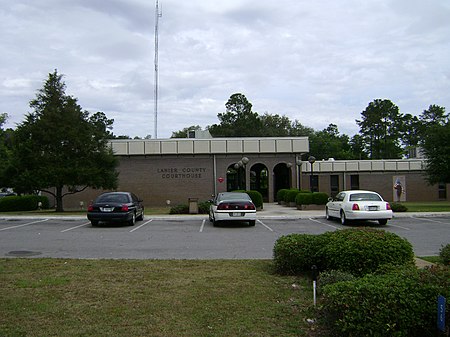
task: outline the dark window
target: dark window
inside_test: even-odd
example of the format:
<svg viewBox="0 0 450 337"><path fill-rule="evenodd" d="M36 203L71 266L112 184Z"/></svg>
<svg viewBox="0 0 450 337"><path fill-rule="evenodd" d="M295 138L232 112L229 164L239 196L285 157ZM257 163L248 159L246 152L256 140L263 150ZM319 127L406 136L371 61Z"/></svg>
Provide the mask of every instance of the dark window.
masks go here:
<svg viewBox="0 0 450 337"><path fill-rule="evenodd" d="M358 190L360 189L359 176L360 175L351 175L350 179L351 189L352 190Z"/></svg>
<svg viewBox="0 0 450 337"><path fill-rule="evenodd" d="M318 175L314 175L312 176L311 177L311 182L312 192L319 192L319 177Z"/></svg>
<svg viewBox="0 0 450 337"><path fill-rule="evenodd" d="M447 191L446 184L444 183L439 183L438 186L438 198L446 200L447 198Z"/></svg>
<svg viewBox="0 0 450 337"><path fill-rule="evenodd" d="M339 191L339 176L337 175L331 175L330 178L330 184L331 196L334 197Z"/></svg>

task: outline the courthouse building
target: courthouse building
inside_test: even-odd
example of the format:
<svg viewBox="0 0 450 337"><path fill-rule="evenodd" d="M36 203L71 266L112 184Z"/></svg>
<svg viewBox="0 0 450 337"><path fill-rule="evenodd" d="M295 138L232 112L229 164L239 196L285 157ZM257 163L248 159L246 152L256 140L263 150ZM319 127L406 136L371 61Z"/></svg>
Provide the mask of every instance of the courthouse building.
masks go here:
<svg viewBox="0 0 450 337"><path fill-rule="evenodd" d="M187 204L189 199L205 201L218 192L236 190L258 190L263 196L265 202L275 202L277 190L284 188L296 188L324 192L331 196L344 189L365 189L377 191L388 201L429 201L448 200L447 192L448 184L427 185L424 174L424 159L380 160L354 160L348 161L332 160L309 162L309 142L307 137L279 137L277 138L233 138L130 140L111 140L110 145L119 160L119 190L132 191L144 200L145 206L159 206ZM65 197L65 208L74 208L87 205L91 201L102 191L87 190L81 193Z"/></svg>

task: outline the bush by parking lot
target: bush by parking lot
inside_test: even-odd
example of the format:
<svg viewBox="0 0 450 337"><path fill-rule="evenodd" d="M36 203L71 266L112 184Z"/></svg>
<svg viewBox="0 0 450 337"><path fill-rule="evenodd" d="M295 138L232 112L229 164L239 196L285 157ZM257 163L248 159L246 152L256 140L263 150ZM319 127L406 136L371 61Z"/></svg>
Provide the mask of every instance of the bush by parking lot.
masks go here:
<svg viewBox="0 0 450 337"><path fill-rule="evenodd" d="M49 209L49 202L48 198L43 196L29 195L25 195L23 196L11 196L0 198L0 212L28 211L38 210L39 206L43 209Z"/></svg>

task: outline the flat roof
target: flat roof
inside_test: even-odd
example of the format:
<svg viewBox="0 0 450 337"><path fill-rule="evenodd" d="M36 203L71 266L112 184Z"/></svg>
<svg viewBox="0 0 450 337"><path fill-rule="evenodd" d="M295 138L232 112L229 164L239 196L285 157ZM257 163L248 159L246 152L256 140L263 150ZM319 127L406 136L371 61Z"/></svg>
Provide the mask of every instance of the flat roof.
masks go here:
<svg viewBox="0 0 450 337"><path fill-rule="evenodd" d="M123 139L110 140L109 143L115 155L133 156L134 155L173 155L196 154L236 154L255 153L259 154L282 153L309 153L309 141L308 137L276 137L264 138L248 137L246 138L215 138L207 139L185 138L137 140Z"/></svg>

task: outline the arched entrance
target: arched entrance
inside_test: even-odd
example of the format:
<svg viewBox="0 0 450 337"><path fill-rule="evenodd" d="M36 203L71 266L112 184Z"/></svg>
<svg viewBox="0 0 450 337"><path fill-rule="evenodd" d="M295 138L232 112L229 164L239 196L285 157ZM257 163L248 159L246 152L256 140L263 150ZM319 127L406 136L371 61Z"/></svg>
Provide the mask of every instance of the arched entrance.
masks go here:
<svg viewBox="0 0 450 337"><path fill-rule="evenodd" d="M281 189L287 189L291 188L291 168L285 163L280 163L275 166L273 171L274 179L274 200L276 200L276 196L278 191Z"/></svg>
<svg viewBox="0 0 450 337"><path fill-rule="evenodd" d="M250 189L258 191L263 195L263 201L267 202L269 198L268 186L269 186L269 172L267 168L264 164L259 163L254 165L250 168Z"/></svg>

